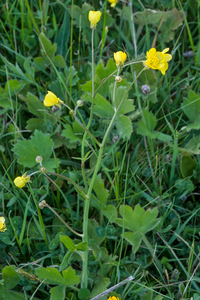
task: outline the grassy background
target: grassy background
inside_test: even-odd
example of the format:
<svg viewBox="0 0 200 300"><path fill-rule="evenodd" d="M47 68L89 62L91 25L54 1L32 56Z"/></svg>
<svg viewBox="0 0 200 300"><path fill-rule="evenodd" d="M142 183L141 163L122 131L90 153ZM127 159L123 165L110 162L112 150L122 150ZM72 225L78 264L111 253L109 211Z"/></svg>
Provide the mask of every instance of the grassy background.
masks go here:
<svg viewBox="0 0 200 300"><path fill-rule="evenodd" d="M30 1L1 1L0 72L0 120L1 124L0 145L0 183L1 215L5 216L8 230L4 233L0 233L0 254L1 270L10 265L15 265L18 270L25 270L24 274L18 272L20 279L19 283L10 288L21 294L15 294L15 299L28 299L32 296L38 299L50 299L51 284L39 284L34 276L37 265L45 267L53 266L59 267L66 253L66 249L58 238L62 235L67 235L77 244L76 239L51 210L45 208L41 211L36 209L38 203L44 199L73 229L81 233L83 221L83 201L72 185L54 176L51 177L55 184L42 175L32 177L32 183L23 189L17 189L13 183L14 178L28 171L29 174L37 170L30 142L39 130L38 142L42 145L41 152L46 154L46 164L48 168L68 177L83 187L80 158L81 154L81 130L66 108L57 111L45 108L41 102L49 89L72 108L79 99L84 100L84 105L79 111L79 117L85 125L88 121L90 104L88 100L91 77L91 33L87 16L90 9L101 10L102 17L95 31L95 70L100 72L96 78L96 87L101 79L106 77L115 64L110 61L111 67L103 70L115 51L127 51L128 56L127 61L132 63L137 57L144 59L146 51L155 46L159 51L169 47L173 57L165 77L159 72L148 71L139 78L138 85L131 89L128 97L134 100L135 110L128 115L132 123L131 135L120 136L119 131L115 127L108 140L100 171L104 189L108 192L107 203L115 205L118 216L120 204L125 204L134 208L138 203L145 208L158 208L160 224L146 235L157 256L161 266L160 272L156 269L155 262L147 246L142 242L137 252L133 254L131 244L121 237L123 229L107 217L92 204L90 211L90 238L88 294L80 293L80 285L66 288L65 299L89 299L131 275L135 275L135 280L115 291L120 299L154 299L160 295L160 299L196 299L200 298L199 275L199 169L200 165L199 154L200 129L199 116L200 112L199 81L200 52L199 43L200 26L198 1L147 1L120 2L112 9L107 1ZM104 117L94 115L91 130L98 139L102 139L109 121ZM142 134L138 132L138 126L141 116L138 106L138 98L143 108L149 107L149 127ZM132 82L134 74L140 70L141 64L128 66L123 69L123 81ZM76 253L69 260L68 264L81 276L82 263L80 255ZM96 163L95 145L92 144L93 150L86 163L87 175L93 170ZM151 93L145 97L140 89L143 84L150 84ZM160 139L152 138L148 130L161 132L166 135ZM101 92L106 99L110 99L108 86ZM19 147L19 140L27 143L24 152ZM145 146L144 136L146 136L148 153L152 168L151 170ZM150 128L156 117L155 129ZM104 68L99 64L100 60L104 62ZM48 132L50 138L45 139ZM52 149L48 154L46 149Z"/></svg>

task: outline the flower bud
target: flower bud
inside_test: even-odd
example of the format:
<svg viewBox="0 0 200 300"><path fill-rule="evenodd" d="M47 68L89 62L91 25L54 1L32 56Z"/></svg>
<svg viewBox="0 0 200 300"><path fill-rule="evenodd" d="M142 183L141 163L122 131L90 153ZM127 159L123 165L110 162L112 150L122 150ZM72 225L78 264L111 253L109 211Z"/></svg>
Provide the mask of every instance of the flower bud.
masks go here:
<svg viewBox="0 0 200 300"><path fill-rule="evenodd" d="M142 85L142 92L145 96L146 95L150 93L150 87L147 85Z"/></svg>
<svg viewBox="0 0 200 300"><path fill-rule="evenodd" d="M26 173L21 176L16 177L14 181L14 183L18 188L22 188L24 187L26 183L30 181L30 176L27 176Z"/></svg>
<svg viewBox="0 0 200 300"><path fill-rule="evenodd" d="M77 103L78 108L79 107L83 106L83 101L82 100L78 100Z"/></svg>
<svg viewBox="0 0 200 300"><path fill-rule="evenodd" d="M74 110L70 110L69 113L70 114L74 115Z"/></svg>
<svg viewBox="0 0 200 300"><path fill-rule="evenodd" d="M46 201L44 200L42 201L38 204L38 205L40 209L43 209L46 205Z"/></svg>
<svg viewBox="0 0 200 300"><path fill-rule="evenodd" d="M41 156L37 156L36 158L36 162L39 163L41 163L43 159Z"/></svg>
<svg viewBox="0 0 200 300"><path fill-rule="evenodd" d="M122 78L120 76L116 76L115 79L115 81L119 83L122 82Z"/></svg>
<svg viewBox="0 0 200 300"><path fill-rule="evenodd" d="M42 169L40 169L42 173L45 173L46 172L46 168L42 167L40 168Z"/></svg>

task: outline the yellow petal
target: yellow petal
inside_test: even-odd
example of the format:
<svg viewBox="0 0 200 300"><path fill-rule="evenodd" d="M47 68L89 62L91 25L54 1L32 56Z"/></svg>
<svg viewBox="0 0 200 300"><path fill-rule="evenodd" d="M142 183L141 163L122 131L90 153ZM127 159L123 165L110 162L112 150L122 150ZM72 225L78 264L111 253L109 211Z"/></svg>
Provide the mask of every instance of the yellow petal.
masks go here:
<svg viewBox="0 0 200 300"><path fill-rule="evenodd" d="M172 55L170 54L165 54L164 57L165 57L165 61L170 61L172 59Z"/></svg>
<svg viewBox="0 0 200 300"><path fill-rule="evenodd" d="M162 52L164 54L169 51L169 48L165 48Z"/></svg>
<svg viewBox="0 0 200 300"><path fill-rule="evenodd" d="M0 217L0 232L3 232L7 230L6 226L5 219L4 217Z"/></svg>

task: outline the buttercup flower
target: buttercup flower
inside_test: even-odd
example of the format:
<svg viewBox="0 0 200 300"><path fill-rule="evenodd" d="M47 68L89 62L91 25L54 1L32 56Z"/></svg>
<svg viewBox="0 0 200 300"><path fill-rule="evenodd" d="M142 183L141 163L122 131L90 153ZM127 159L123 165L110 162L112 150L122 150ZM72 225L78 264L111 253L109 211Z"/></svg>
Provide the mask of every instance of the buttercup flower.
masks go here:
<svg viewBox="0 0 200 300"><path fill-rule="evenodd" d="M5 218L4 217L0 217L0 232L4 232L8 229L6 227Z"/></svg>
<svg viewBox="0 0 200 300"><path fill-rule="evenodd" d="M61 107L61 104L64 102L60 100L55 94L50 91L48 91L48 93L45 97L44 102L43 102L46 107L50 107L55 105L59 107Z"/></svg>
<svg viewBox="0 0 200 300"><path fill-rule="evenodd" d="M156 51L156 49L155 48L151 48L148 52L147 50L146 56L147 60L145 61L143 61L143 65L147 68L157 69L160 70L163 75L165 75L165 72L168 68L168 63L166 63L172 59L172 55L168 54L164 54L169 51L169 48L164 49L162 52Z"/></svg>
<svg viewBox="0 0 200 300"><path fill-rule="evenodd" d="M14 183L18 188L23 188L28 181L30 181L30 176L26 176L26 173L21 176L15 178Z"/></svg>
<svg viewBox="0 0 200 300"><path fill-rule="evenodd" d="M107 0L111 3L111 7L115 7L118 1L119 0Z"/></svg>
<svg viewBox="0 0 200 300"><path fill-rule="evenodd" d="M119 300L119 298L114 296L111 297L111 296L107 299L110 300Z"/></svg>
<svg viewBox="0 0 200 300"><path fill-rule="evenodd" d="M124 63L127 57L127 54L125 52L119 51L115 53L114 54L114 58L116 62L117 67L119 67L123 66Z"/></svg>
<svg viewBox="0 0 200 300"><path fill-rule="evenodd" d="M99 11L90 11L88 17L90 22L90 26L91 28L95 28L100 19L101 15L101 12Z"/></svg>

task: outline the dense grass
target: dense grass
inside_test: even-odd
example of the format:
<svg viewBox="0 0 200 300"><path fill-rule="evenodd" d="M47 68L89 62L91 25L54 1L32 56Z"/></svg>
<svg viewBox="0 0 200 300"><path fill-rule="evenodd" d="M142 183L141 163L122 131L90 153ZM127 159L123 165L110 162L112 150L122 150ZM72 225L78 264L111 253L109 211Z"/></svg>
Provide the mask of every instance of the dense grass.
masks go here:
<svg viewBox="0 0 200 300"><path fill-rule="evenodd" d="M131 276L135 278L100 299L106 300L110 295L121 299L198 299L200 295L199 276L199 222L200 212L199 197L200 89L199 85L200 63L199 36L200 32L199 1L147 1L119 2L113 9L108 1L22 1L1 1L0 72L0 119L1 123L0 146L0 184L1 214L6 220L7 230L0 233L0 257L2 277L0 288L0 299L90 299ZM112 117L109 110L113 103L114 77L107 78L111 73L118 74L112 53L122 50L128 54L125 66L121 69L122 83L117 83L116 98L122 99L129 87L128 99L120 113L122 118L115 121L106 139L100 161L101 148L94 137L102 144ZM145 58L145 53L154 46L159 52L169 47L173 58L164 77L159 70L145 70L137 80L132 83L143 67L142 62ZM81 99L84 104L76 110L76 117L66 106L49 108L42 104L49 89L71 109L75 109L77 101ZM92 53L91 37L92 33L88 19L89 10L99 10L103 13L94 33L94 78L92 74ZM30 174L37 171L23 189L17 188L13 182L16 177L25 173ZM91 116L92 98L92 79L95 87L95 105L90 127L86 126ZM35 159L38 154L43 157L43 166L48 170L42 173ZM142 85L150 85L151 92L146 95L142 92ZM126 217L124 204L133 212ZM127 229L136 233L127 239ZM152 216L147 219L143 214L142 208ZM141 226L135 231L129 227L136 226L141 222ZM47 204L42 210L40 204L44 199ZM141 241L136 238L141 229L142 234ZM88 232L88 236L81 237L82 232ZM64 283L58 272L67 279ZM85 135L87 127L92 134ZM50 278L45 272L49 266ZM89 220L87 224L87 207L89 211ZM89 194L90 202L84 197Z"/></svg>

